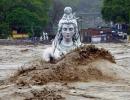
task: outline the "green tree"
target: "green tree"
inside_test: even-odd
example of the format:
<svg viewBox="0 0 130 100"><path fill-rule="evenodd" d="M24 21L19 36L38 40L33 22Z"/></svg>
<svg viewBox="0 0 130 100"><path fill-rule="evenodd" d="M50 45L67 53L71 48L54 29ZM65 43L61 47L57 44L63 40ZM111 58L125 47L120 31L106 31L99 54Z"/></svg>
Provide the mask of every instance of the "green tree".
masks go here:
<svg viewBox="0 0 130 100"><path fill-rule="evenodd" d="M9 25L6 23L1 23L0 26L0 38L2 39L3 38L7 38L8 37L10 32Z"/></svg>
<svg viewBox="0 0 130 100"><path fill-rule="evenodd" d="M105 19L107 21L112 21L116 23L124 22L125 23L129 23L130 15L129 17L130 11L130 0L104 0L102 9L102 13L103 19Z"/></svg>
<svg viewBox="0 0 130 100"><path fill-rule="evenodd" d="M9 26L9 30L11 30L15 29L20 32L31 33L32 35L39 36L44 27L47 25L49 18L48 13L50 9L50 6L51 0L1 0L0 3L0 22L1 20L0 26L2 26L2 23L7 23L5 24ZM6 30L4 29L8 27L0 27L1 28L5 28L1 30ZM10 31L5 32L7 33Z"/></svg>

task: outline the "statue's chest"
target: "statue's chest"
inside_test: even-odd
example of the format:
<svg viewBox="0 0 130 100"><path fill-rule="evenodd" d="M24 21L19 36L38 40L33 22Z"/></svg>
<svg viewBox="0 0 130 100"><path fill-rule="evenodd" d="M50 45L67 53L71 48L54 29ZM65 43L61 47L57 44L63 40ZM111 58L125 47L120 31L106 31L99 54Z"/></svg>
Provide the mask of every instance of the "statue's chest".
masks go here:
<svg viewBox="0 0 130 100"><path fill-rule="evenodd" d="M75 46L74 45L70 46L59 45L58 48L58 50L64 54L68 53L69 52L75 48Z"/></svg>

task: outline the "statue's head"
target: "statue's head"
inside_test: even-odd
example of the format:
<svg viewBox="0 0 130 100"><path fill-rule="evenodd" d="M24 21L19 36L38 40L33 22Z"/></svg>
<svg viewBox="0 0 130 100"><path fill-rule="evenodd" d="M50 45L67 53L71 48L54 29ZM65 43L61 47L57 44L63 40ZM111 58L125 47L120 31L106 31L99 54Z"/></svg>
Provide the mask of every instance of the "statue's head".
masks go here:
<svg viewBox="0 0 130 100"><path fill-rule="evenodd" d="M81 38L79 36L77 23L76 19L72 19L68 20L70 19L65 20L61 19L59 22L58 29L58 31L55 38L55 41L60 44L60 42L61 42L63 38L68 38L69 37L70 39L71 37L74 43L78 40L77 39ZM65 37L65 34L68 34L68 37L67 36Z"/></svg>
<svg viewBox="0 0 130 100"><path fill-rule="evenodd" d="M65 7L64 10L64 14L71 14L72 12L72 8L70 7Z"/></svg>
<svg viewBox="0 0 130 100"><path fill-rule="evenodd" d="M79 34L78 29L77 21L75 17L71 17L69 18L66 17L62 18L59 22L58 27L58 31L55 38L53 42L53 46L54 44L56 48L56 45L59 45L61 42L63 38L72 38L73 43L76 45L78 45L80 42L80 38ZM69 13L70 10L72 13L72 11L71 7L67 7L63 10Z"/></svg>
<svg viewBox="0 0 130 100"><path fill-rule="evenodd" d="M59 44L61 42L63 38L67 39L71 39L72 38L73 43L76 39L76 33L78 32L77 28L77 24L75 23L76 21L69 20L65 20L61 23L60 24L58 28L59 40Z"/></svg>

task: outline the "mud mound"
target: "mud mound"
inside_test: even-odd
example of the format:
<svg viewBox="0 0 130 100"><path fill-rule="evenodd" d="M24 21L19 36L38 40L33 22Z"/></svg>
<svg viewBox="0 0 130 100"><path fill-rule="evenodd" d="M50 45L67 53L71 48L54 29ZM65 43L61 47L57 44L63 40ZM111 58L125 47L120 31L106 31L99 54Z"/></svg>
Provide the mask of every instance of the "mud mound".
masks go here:
<svg viewBox="0 0 130 100"><path fill-rule="evenodd" d="M115 59L114 58L111 54L111 53L106 50L102 48L100 49L95 47L95 45L89 45L87 46L83 46L79 48L77 48L68 54L64 57L62 58L64 59L60 60L61 61L57 63L62 63L66 62L64 63L70 63L68 64L74 63L74 65L82 65L86 64L85 65L98 59L105 59L113 63L115 63Z"/></svg>
<svg viewBox="0 0 130 100"><path fill-rule="evenodd" d="M65 100L65 98L58 94L55 93L58 91L50 90L45 88L41 91L40 91L36 90L38 91L34 90L30 92L33 94L33 97L24 99L27 100Z"/></svg>
<svg viewBox="0 0 130 100"><path fill-rule="evenodd" d="M24 68L24 67L20 70L18 72L15 76L11 77L11 81L23 86L25 85L32 84L42 85L49 82L59 82L63 81L70 82L77 81L81 81L100 80L113 80L113 76L109 75L103 74L101 70L93 65L94 62L97 61L102 62L100 61L104 60L111 63L115 63L115 61L112 55L107 51L103 49L99 49L94 46L95 45L91 45L89 46L84 46L76 49L71 52L58 61L51 61L54 63L46 63L42 61L34 61L29 68ZM100 66L99 64L98 66Z"/></svg>

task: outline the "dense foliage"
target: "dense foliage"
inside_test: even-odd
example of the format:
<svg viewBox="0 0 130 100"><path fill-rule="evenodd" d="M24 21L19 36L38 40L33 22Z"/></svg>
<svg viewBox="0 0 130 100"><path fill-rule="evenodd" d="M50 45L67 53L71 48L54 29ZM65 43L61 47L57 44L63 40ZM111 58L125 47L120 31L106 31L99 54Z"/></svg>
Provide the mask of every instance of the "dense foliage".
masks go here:
<svg viewBox="0 0 130 100"><path fill-rule="evenodd" d="M12 30L16 30L20 33L29 33L34 36L39 36L41 31L42 31L44 27L48 22L49 18L48 14L50 7L50 0L0 0L0 38L5 38L10 34Z"/></svg>
<svg viewBox="0 0 130 100"><path fill-rule="evenodd" d="M123 23L121 22L125 23L129 23L130 21L130 0L104 0L103 4L102 11L103 18L107 21L113 21L115 23Z"/></svg>

